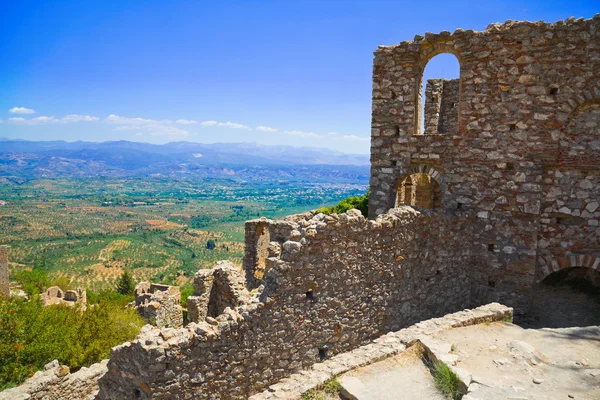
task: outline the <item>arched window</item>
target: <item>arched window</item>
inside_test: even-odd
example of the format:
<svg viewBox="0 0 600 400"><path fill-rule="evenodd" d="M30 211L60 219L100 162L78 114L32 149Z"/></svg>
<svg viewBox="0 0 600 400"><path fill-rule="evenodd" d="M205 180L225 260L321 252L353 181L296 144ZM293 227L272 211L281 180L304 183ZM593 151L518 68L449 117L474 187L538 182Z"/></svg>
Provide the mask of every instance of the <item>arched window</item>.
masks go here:
<svg viewBox="0 0 600 400"><path fill-rule="evenodd" d="M458 134L458 125L460 97L460 66L457 58L451 54L444 53L434 57L426 64L418 90L418 101L419 109L416 134Z"/></svg>
<svg viewBox="0 0 600 400"><path fill-rule="evenodd" d="M432 209L441 207L441 192L440 187L437 181L429 175L424 173L415 173L400 180L397 190L396 206L403 205L410 205L424 209Z"/></svg>

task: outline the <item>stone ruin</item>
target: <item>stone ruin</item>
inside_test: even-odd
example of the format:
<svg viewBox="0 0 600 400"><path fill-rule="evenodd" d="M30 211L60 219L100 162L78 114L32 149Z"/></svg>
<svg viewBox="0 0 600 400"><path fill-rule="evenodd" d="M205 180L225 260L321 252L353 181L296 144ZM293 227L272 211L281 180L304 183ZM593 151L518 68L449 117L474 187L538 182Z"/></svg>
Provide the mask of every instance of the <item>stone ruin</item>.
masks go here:
<svg viewBox="0 0 600 400"><path fill-rule="evenodd" d="M599 268L600 173L600 43L598 33L598 16L588 20L570 19L552 24L541 22L512 22L490 25L483 33L460 29L454 32L429 33L394 46L380 46L375 53L373 80L373 98L369 216L374 218L399 204L409 204L424 209L436 209L445 212L466 211L477 216L472 230L473 240L463 243L473 254L473 299L477 302L500 301L517 307L517 312L527 308L533 288L552 272L568 267ZM429 60L440 53L454 54L460 65L460 78L456 80L429 80L425 92L425 128L421 127L421 92L423 71Z"/></svg>
<svg viewBox="0 0 600 400"><path fill-rule="evenodd" d="M73 306L79 303L85 310L85 306L87 302L86 291L80 288L73 290L69 290L63 291L59 286L55 286L48 288L45 292L41 294L41 301L44 306L57 305L64 305Z"/></svg>
<svg viewBox="0 0 600 400"><path fill-rule="evenodd" d="M180 305L181 297L179 287L145 282L140 282L135 289L135 308L145 320L158 327L172 327L176 328L183 326L183 311Z"/></svg>
<svg viewBox="0 0 600 400"><path fill-rule="evenodd" d="M8 256L8 246L0 246L0 296L2 296L6 299L8 299L10 295L9 267Z"/></svg>
<svg viewBox="0 0 600 400"><path fill-rule="evenodd" d="M572 266L598 271L600 264L600 170L600 14L589 20L571 18L557 23L509 21L491 25L484 31L461 30L416 36L413 41L378 48L374 59L369 220L355 210L328 216L311 212L276 220L260 219L247 222L243 275L228 263L196 274L190 312L192 322L179 329L146 326L135 340L113 348L106 372L98 381L98 400L167 398L246 399L291 375L315 365L327 368L329 360L412 324L422 331L463 324L454 316L419 322L494 300L513 305L518 313L527 309L538 283L552 273ZM461 67L460 80L430 80L426 88L424 129L421 125L422 73L429 59L442 52L456 55ZM500 305L495 318L506 316L507 308ZM476 318L494 308L487 306L474 313Z"/></svg>
<svg viewBox="0 0 600 400"><path fill-rule="evenodd" d="M188 321L199 323L208 320L212 322L217 317L223 313L227 308L234 309L248 301L250 294L246 288L244 276L239 268L229 261L220 261L213 269L205 270L201 270L196 273L193 284L194 294L187 299L188 311Z"/></svg>

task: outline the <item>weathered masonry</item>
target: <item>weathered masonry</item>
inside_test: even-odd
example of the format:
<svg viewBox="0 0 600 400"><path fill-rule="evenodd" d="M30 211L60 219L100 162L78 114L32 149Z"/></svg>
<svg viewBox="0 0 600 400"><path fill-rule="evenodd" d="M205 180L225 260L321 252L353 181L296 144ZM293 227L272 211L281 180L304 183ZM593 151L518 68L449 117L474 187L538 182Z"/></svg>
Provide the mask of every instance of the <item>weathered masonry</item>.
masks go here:
<svg viewBox="0 0 600 400"><path fill-rule="evenodd" d="M106 374L100 380L99 399L152 398L244 399L287 376L322 360L365 344L383 334L431 317L466 308L469 304L470 249L461 245L467 239L475 218L460 212L449 215L421 212L404 206L368 222L356 209L338 216L309 213L289 217L281 221L255 220L246 223L247 231L257 232L249 246L255 248L263 243L265 233L270 236L265 249L248 252L244 261L246 276L254 277L259 284L247 297L243 292L236 296L235 280L218 277L228 269L222 263L212 273L200 272L195 279L197 306L193 322L180 329L145 329L138 338L113 349ZM210 314L213 303L220 315ZM214 286L217 279L222 281L221 288Z"/></svg>
<svg viewBox="0 0 600 400"><path fill-rule="evenodd" d="M10 296L9 278L8 248L7 246L0 246L0 295L7 299Z"/></svg>
<svg viewBox="0 0 600 400"><path fill-rule="evenodd" d="M600 261L599 227L600 215L600 17L587 20L572 18L552 24L543 22L510 22L490 25L484 32L465 30L420 36L394 46L382 46L375 53L373 76L373 97L370 198L369 211L371 219L399 204L447 210L467 210L478 216L473 232L474 241L462 245L472 247L475 270L473 293L475 302L500 301L521 309L526 308L531 288L553 271L574 266L597 268ZM422 75L428 60L440 53L452 53L460 63L460 80L431 80L426 84L424 128L420 126Z"/></svg>

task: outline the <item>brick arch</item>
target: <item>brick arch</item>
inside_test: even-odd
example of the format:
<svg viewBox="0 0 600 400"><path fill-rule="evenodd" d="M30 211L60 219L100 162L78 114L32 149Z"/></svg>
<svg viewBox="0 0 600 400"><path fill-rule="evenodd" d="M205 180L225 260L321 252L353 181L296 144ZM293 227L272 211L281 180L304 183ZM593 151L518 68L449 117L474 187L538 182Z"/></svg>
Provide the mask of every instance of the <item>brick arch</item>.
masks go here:
<svg viewBox="0 0 600 400"><path fill-rule="evenodd" d="M412 164L406 168L401 169L396 181L394 189L394 193L398 194L399 185L408 177L414 174L424 174L428 175L436 182L439 187L441 197L440 200L442 208L443 206L443 199L444 195L447 191L447 185L445 181L444 175L434 167L430 165L422 164L414 165L416 164ZM394 200L394 206L395 204L397 200Z"/></svg>
<svg viewBox="0 0 600 400"><path fill-rule="evenodd" d="M440 54L451 54L455 56L462 68L462 63L460 53L455 49L454 44L454 40L449 42L440 42L428 43L429 46L421 50L420 54L419 65L421 69L421 73L423 72L425 67L430 60L434 57Z"/></svg>
<svg viewBox="0 0 600 400"><path fill-rule="evenodd" d="M600 83L594 82L588 82L585 88L569 94L563 95L563 101L561 101L561 111L567 112L568 116L563 123L563 128L567 126L575 114L581 109L593 104L600 104ZM558 87L559 91L558 96L562 96Z"/></svg>
<svg viewBox="0 0 600 400"><path fill-rule="evenodd" d="M578 267L590 268L595 270L600 271L600 258L588 255L571 255L563 257L547 260L540 257L540 264L536 278L536 283L539 283L553 273L567 268Z"/></svg>

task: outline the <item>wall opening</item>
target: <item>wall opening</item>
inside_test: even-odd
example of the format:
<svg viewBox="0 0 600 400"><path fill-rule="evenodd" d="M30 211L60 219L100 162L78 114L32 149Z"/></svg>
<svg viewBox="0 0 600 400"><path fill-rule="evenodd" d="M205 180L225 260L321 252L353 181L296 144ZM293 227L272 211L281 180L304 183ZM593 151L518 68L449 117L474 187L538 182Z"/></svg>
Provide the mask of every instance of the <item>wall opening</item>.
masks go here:
<svg viewBox="0 0 600 400"><path fill-rule="evenodd" d="M441 207L441 190L437 181L429 175L424 173L416 173L400 179L397 189L396 203L395 206L408 205L423 209L432 209Z"/></svg>
<svg viewBox="0 0 600 400"><path fill-rule="evenodd" d="M433 57L425 66L417 91L417 101L418 109L415 134L457 134L460 108L460 66L457 58L453 54L444 53Z"/></svg>
<svg viewBox="0 0 600 400"><path fill-rule="evenodd" d="M567 267L552 273L545 277L533 291L532 305L531 310L516 321L519 325L529 328L540 328L544 327L555 328L600 325L600 271L586 267Z"/></svg>

